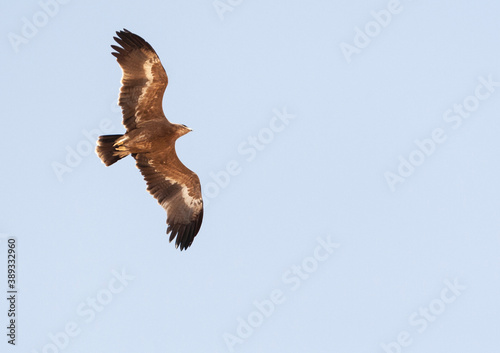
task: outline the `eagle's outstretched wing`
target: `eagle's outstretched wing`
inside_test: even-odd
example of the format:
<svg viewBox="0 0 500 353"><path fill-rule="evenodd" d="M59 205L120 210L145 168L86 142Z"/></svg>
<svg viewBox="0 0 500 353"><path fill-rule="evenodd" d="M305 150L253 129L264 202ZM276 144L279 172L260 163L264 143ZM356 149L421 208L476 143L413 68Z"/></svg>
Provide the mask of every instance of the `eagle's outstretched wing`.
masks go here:
<svg viewBox="0 0 500 353"><path fill-rule="evenodd" d="M133 154L137 165L147 183L147 190L157 199L159 203L167 212L167 234L170 233L170 241L176 238L175 245L182 250L186 249L191 245L201 226L203 215L203 205L200 182L198 176L182 164L178 158L174 149L167 152L159 152L144 154Z"/></svg>
<svg viewBox="0 0 500 353"><path fill-rule="evenodd" d="M116 57L118 62L122 69L123 73L121 82L122 86L120 90L119 101L123 114L123 123L128 131L132 130L139 126L146 121L166 119L163 113L162 104L163 95L168 83L168 78L166 73L157 54L148 42L139 36L125 29L117 32L118 37L114 37L115 41L121 46L112 45L111 47L116 51L111 53Z"/></svg>

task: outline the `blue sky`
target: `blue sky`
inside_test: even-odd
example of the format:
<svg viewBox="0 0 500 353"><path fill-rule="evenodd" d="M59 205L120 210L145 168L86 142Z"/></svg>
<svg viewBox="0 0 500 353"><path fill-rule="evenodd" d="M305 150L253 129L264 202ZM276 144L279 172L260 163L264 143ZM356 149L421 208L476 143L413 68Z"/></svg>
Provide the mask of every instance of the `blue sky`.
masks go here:
<svg viewBox="0 0 500 353"><path fill-rule="evenodd" d="M12 347L2 333L1 352L279 352L493 352L498 346L500 275L500 188L500 138L500 39L499 4L491 1L272 1L116 1L32 0L0 4L2 115L3 170L0 186L0 261L7 262L7 238L17 240L17 347ZM206 204L203 225L191 248L182 253L167 241L164 211L146 191L146 185L130 157L106 169L93 151L97 135L125 132L116 104L122 72L111 53L114 33L124 27L144 37L156 49L170 78L163 105L168 120L190 126L193 132L179 139L176 148L181 160L200 176ZM2 300L0 327L8 326L7 301ZM2 294L7 295L6 265L2 265Z"/></svg>

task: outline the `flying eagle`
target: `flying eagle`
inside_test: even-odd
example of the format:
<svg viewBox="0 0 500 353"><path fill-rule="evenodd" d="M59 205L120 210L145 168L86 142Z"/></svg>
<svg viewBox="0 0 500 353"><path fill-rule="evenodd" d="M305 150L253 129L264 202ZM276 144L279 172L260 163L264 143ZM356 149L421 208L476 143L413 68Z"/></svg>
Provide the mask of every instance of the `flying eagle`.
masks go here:
<svg viewBox="0 0 500 353"><path fill-rule="evenodd" d="M166 118L162 108L162 98L168 83L167 75L158 56L150 44L136 34L125 29L116 33L114 39L120 46L112 45L113 53L123 71L118 105L121 105L126 133L122 135L105 135L98 138L96 152L104 164L108 167L131 153L147 184L147 189L167 212L167 234L170 234L169 242L176 238L175 246L183 250L191 245L201 226L203 215L203 203L199 178L179 160L175 150L175 141L192 130L186 126L169 122Z"/></svg>

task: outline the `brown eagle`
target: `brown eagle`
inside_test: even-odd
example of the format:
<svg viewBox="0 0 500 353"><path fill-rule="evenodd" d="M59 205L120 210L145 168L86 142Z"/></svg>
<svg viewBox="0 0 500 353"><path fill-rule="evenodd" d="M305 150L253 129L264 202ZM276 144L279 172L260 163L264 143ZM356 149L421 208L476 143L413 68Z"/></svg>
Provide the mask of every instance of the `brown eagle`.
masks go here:
<svg viewBox="0 0 500 353"><path fill-rule="evenodd" d="M168 83L167 75L158 56L150 44L136 34L125 29L118 32L114 39L120 46L112 45L113 52L123 72L118 104L122 107L123 123L126 128L126 133L122 135L105 135L98 138L96 152L106 167L131 154L147 183L147 190L157 199L159 204L166 210L169 239L170 243L176 237L175 246L183 250L191 245L201 226L203 215L203 203L199 178L179 160L175 150L175 141L192 130L186 126L169 122L165 117L162 107L162 98Z"/></svg>

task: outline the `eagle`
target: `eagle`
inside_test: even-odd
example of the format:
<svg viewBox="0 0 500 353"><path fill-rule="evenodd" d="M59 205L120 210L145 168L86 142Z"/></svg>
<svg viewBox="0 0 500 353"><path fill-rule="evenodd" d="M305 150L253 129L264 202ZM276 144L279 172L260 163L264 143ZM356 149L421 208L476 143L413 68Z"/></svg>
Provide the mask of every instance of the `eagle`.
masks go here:
<svg viewBox="0 0 500 353"><path fill-rule="evenodd" d="M200 181L197 175L180 161L175 150L175 140L193 130L184 125L171 123L165 116L162 107L162 99L168 83L168 77L157 54L150 44L139 36L127 30L117 31L117 37L112 37L119 45L110 45L123 73L118 103L122 110L123 118L126 133L121 135L103 135L98 138L96 152L103 163L108 166L129 155L133 157L147 184L147 189L167 212L167 233L170 243L175 238L175 246L182 251L191 245L201 226L203 215L203 204Z"/></svg>

